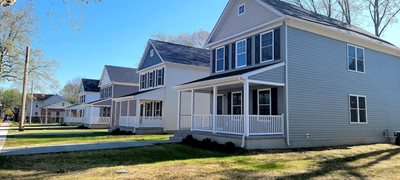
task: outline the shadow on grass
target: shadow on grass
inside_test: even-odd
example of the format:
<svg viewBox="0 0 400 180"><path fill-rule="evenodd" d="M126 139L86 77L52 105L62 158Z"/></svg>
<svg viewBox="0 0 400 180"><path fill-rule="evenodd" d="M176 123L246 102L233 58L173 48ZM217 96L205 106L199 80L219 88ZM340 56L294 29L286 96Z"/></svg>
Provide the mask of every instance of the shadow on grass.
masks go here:
<svg viewBox="0 0 400 180"><path fill-rule="evenodd" d="M49 139L68 138L87 137L92 137L111 136L119 136L117 135L111 135L110 133L106 132L46 132L44 133L35 133L15 134L11 134L7 135L7 139L45 139Z"/></svg>

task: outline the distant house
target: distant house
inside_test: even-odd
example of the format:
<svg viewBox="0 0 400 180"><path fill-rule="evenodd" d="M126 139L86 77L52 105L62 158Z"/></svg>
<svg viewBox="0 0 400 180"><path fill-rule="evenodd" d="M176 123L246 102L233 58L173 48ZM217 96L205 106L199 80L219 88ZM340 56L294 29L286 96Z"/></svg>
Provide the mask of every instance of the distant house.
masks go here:
<svg viewBox="0 0 400 180"><path fill-rule="evenodd" d="M84 125L90 128L109 128L112 116L111 115L114 110L113 108L112 99L134 93L138 91L139 87L137 69L134 68L122 67L106 65L104 68L98 85L100 93L100 99L85 103Z"/></svg>
<svg viewBox="0 0 400 180"><path fill-rule="evenodd" d="M26 118L28 122L32 119L32 122L51 123L61 123L64 121L64 117L65 107L70 106L70 103L68 102L62 97L56 94L57 95L49 94L34 94L32 95L28 95L27 94L28 98L25 109Z"/></svg>
<svg viewBox="0 0 400 180"><path fill-rule="evenodd" d="M364 30L312 12L279 0L230 0L213 30L206 44L211 51L210 76L177 86L181 98L178 105L179 120L178 125L181 130L187 130L197 139L210 138L221 143L230 141L247 149L272 148L290 148L339 145L384 142L389 140L395 131L400 130L400 94L400 49ZM195 98L198 94L210 93L211 103L207 107L211 109L211 113L200 112L197 108L203 106L203 99L199 100Z"/></svg>
<svg viewBox="0 0 400 180"><path fill-rule="evenodd" d="M210 59L210 55L208 50L154 40L149 40L142 57L137 72L140 79L140 87L139 91L128 95L113 99L114 103L113 120L111 124L113 129L118 128L122 130L138 133L165 132L177 131L177 107L176 105L178 100L177 91L174 87L179 84L207 76L209 73ZM210 96L205 96L203 99L204 104L209 104ZM203 108L203 112L209 112L209 108Z"/></svg>
<svg viewBox="0 0 400 180"><path fill-rule="evenodd" d="M90 113L93 109L93 112L99 112L99 108L97 107L92 107L95 109L86 108L85 105L86 103L95 101L100 99L100 93L99 80L89 79L81 79L79 95L78 104L74 105L71 106L66 108L66 114L67 114L65 122L69 125L83 125L83 121L85 116L85 111Z"/></svg>

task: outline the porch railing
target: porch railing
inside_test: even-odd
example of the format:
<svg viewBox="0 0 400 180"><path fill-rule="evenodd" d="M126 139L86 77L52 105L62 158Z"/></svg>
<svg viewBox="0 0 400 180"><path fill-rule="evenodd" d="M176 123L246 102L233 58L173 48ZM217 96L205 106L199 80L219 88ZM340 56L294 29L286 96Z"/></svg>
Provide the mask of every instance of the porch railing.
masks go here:
<svg viewBox="0 0 400 180"><path fill-rule="evenodd" d="M65 120L66 123L82 123L83 121L83 117L66 117Z"/></svg>
<svg viewBox="0 0 400 180"><path fill-rule="evenodd" d="M119 126L126 127L162 127L162 117L145 117L127 116L120 116L119 119Z"/></svg>
<svg viewBox="0 0 400 180"><path fill-rule="evenodd" d="M190 130L191 126L191 115L181 115L179 121L179 129L182 130Z"/></svg>
<svg viewBox="0 0 400 180"><path fill-rule="evenodd" d="M111 120L111 117L107 117L91 116L87 116L89 117L85 117L83 121L86 124L110 124Z"/></svg>
<svg viewBox="0 0 400 180"><path fill-rule="evenodd" d="M192 119L191 130L196 131L213 132L226 134L243 135L245 132L245 115L217 115L215 119L215 128L213 127L214 123L213 121L214 119L212 115L193 115ZM284 114L280 115L249 115L249 135L278 135L284 133Z"/></svg>

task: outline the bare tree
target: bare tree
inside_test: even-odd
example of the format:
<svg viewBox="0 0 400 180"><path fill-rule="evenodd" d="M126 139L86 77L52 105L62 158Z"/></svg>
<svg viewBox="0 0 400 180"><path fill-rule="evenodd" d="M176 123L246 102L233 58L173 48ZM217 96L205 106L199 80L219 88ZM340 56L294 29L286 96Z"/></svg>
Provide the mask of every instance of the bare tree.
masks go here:
<svg viewBox="0 0 400 180"><path fill-rule="evenodd" d="M341 9L342 17L342 21L348 24L352 24L351 9L350 5L349 0L336 0L338 4Z"/></svg>
<svg viewBox="0 0 400 180"><path fill-rule="evenodd" d="M0 0L0 6L2 6L6 7L12 5L17 1L15 0Z"/></svg>
<svg viewBox="0 0 400 180"><path fill-rule="evenodd" d="M61 95L68 101L72 104L74 104L78 103L79 94L80 88L81 78L77 77L67 82L64 86L61 92Z"/></svg>
<svg viewBox="0 0 400 180"><path fill-rule="evenodd" d="M151 35L152 38L155 39L168 42L195 47L201 48L204 46L209 35L209 32L205 31L200 29L200 30L194 32L190 34L191 33L185 33L174 35L162 33L161 32L152 34Z"/></svg>
<svg viewBox="0 0 400 180"><path fill-rule="evenodd" d="M400 0L365 0L368 4L369 13L373 23L374 28L374 32L376 36L380 37L390 24L397 22L397 20L396 16L399 14L400 10Z"/></svg>

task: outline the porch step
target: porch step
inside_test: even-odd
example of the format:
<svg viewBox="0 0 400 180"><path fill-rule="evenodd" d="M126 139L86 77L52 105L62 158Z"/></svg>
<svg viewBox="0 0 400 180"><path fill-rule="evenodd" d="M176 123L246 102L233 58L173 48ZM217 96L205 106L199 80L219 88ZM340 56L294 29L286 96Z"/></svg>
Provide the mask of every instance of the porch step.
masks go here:
<svg viewBox="0 0 400 180"><path fill-rule="evenodd" d="M191 134L191 131L189 130L179 130L175 132L174 135L169 138L171 142L172 141L177 142L182 142L182 138L183 139L187 136Z"/></svg>

